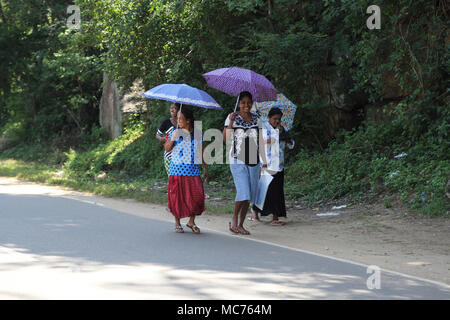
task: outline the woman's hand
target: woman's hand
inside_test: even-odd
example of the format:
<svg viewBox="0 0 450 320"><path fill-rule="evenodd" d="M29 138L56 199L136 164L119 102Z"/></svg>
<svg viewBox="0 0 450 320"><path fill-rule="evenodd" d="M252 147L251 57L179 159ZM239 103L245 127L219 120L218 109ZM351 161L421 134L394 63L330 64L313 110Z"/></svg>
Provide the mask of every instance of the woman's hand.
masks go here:
<svg viewBox="0 0 450 320"><path fill-rule="evenodd" d="M234 121L236 117L236 113L234 112L228 116L228 118L229 122L227 126L227 127L224 128L223 133L223 141L226 142L228 141L230 135L230 131L232 128Z"/></svg>
<svg viewBox="0 0 450 320"><path fill-rule="evenodd" d="M174 130L173 130L171 139L169 140L173 142L177 140L178 140L178 139L180 136L180 130L176 129Z"/></svg>
<svg viewBox="0 0 450 320"><path fill-rule="evenodd" d="M234 122L236 117L236 113L234 112L230 114L229 117L229 121L228 128L232 128L232 126Z"/></svg>
<svg viewBox="0 0 450 320"><path fill-rule="evenodd" d="M172 131L172 135L170 139L168 138L165 143L164 146L166 152L168 152L172 150L174 146L176 140L179 138L180 134L179 130L176 129Z"/></svg>
<svg viewBox="0 0 450 320"><path fill-rule="evenodd" d="M164 148L166 152L168 152L172 150L173 148L174 142L171 140L167 140L164 145Z"/></svg>

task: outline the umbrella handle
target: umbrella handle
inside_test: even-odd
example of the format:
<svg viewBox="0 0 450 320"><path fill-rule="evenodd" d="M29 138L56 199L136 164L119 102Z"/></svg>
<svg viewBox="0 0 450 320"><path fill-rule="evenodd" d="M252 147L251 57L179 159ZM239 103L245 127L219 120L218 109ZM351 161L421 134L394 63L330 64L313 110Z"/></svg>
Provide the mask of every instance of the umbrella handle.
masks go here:
<svg viewBox="0 0 450 320"><path fill-rule="evenodd" d="M239 96L238 94L235 105L234 112L235 114L238 104L239 100Z"/></svg>
<svg viewBox="0 0 450 320"><path fill-rule="evenodd" d="M183 104L181 102L180 104L180 108L179 112L181 112ZM177 119L177 125L176 129L178 129L179 128L178 123L178 116Z"/></svg>

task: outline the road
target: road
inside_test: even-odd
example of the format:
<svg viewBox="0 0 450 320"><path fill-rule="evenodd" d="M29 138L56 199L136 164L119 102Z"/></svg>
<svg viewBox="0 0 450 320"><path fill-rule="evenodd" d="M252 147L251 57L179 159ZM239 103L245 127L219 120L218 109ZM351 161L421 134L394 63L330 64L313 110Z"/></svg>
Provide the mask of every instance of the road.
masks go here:
<svg viewBox="0 0 450 320"><path fill-rule="evenodd" d="M32 192L28 184L15 184L3 179L0 183L0 299L251 299L450 299L450 289L448 285L382 270L378 273L364 265L255 240L250 237L230 235L224 232L202 228L202 234L196 235L187 229L184 234L176 234L173 230L173 222L134 215L94 202L63 194L50 194L44 186L34 185Z"/></svg>

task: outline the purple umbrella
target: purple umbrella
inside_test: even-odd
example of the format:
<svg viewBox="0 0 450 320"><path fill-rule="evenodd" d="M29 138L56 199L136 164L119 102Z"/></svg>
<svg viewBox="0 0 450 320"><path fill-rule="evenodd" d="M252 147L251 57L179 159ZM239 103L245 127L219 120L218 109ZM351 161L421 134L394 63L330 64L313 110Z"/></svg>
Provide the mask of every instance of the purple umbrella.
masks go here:
<svg viewBox="0 0 450 320"><path fill-rule="evenodd" d="M228 68L223 68L211 71L203 75L209 87L219 90L226 93L231 96L238 96L243 91L248 91L253 95L253 100L259 102L276 100L277 90L268 79L261 75L250 70L236 67L232 67Z"/></svg>

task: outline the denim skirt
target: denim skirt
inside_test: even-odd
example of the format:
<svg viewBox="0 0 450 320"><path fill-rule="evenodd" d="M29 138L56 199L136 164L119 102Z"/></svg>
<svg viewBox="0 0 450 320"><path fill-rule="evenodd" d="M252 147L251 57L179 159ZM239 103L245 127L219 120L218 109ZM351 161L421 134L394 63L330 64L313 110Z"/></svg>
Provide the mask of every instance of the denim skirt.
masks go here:
<svg viewBox="0 0 450 320"><path fill-rule="evenodd" d="M245 164L235 163L231 163L230 168L233 178L236 189L236 194L235 201L248 201L251 203L255 203L257 192L258 185L260 174L260 165L250 166Z"/></svg>

